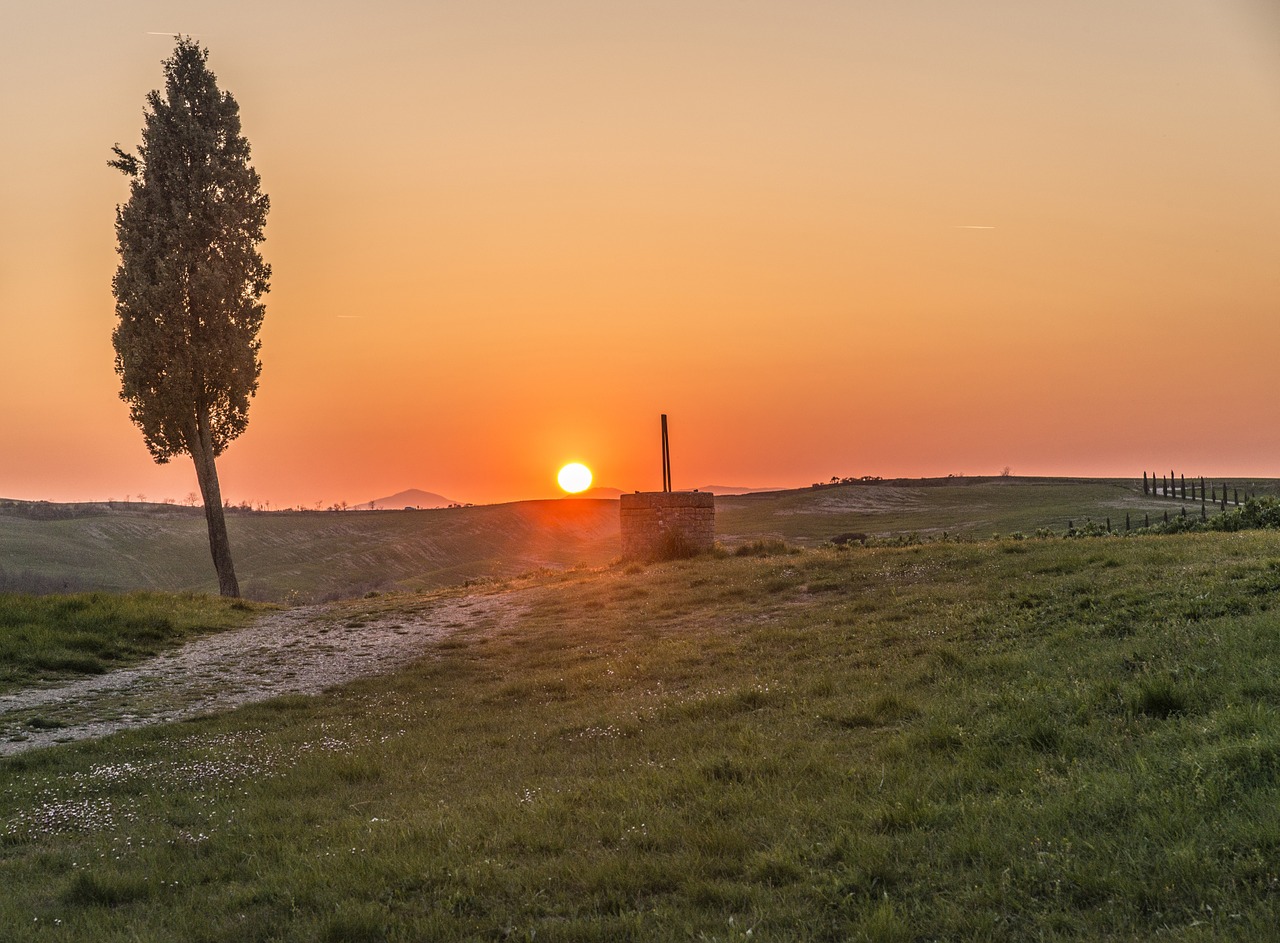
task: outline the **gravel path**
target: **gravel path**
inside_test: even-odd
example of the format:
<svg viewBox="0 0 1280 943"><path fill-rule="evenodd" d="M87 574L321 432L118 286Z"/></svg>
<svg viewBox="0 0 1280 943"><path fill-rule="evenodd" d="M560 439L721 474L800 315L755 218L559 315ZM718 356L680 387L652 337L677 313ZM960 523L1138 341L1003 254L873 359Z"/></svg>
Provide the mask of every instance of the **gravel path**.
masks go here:
<svg viewBox="0 0 1280 943"><path fill-rule="evenodd" d="M441 600L413 611L391 610L374 617L348 618L329 607L305 607L270 615L246 628L201 638L140 665L51 687L31 688L0 696L0 757L52 744L98 737L128 728L173 721L287 694L312 694L360 677L386 673L429 652L431 643L461 630L495 626L514 610L512 592Z"/></svg>

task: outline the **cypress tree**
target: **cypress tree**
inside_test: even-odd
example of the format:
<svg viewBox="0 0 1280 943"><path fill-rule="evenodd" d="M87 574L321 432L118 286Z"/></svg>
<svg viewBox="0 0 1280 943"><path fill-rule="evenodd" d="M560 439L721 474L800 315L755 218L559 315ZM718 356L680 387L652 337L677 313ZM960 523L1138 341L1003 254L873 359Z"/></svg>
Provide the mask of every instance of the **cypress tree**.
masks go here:
<svg viewBox="0 0 1280 943"><path fill-rule="evenodd" d="M211 551L222 596L239 596L226 528L215 460L247 427L249 400L255 395L261 370L258 335L266 308L261 299L269 289L270 269L258 252L270 204L250 161L250 145L241 132L238 103L221 89L207 65L208 53L192 39L179 37L173 55L164 61L165 91L148 94L141 142L135 156L115 146L110 164L130 178L130 198L117 208L116 225L120 262L112 283L118 321L112 336L122 394L154 460L162 465L181 453L192 457L203 501Z"/></svg>

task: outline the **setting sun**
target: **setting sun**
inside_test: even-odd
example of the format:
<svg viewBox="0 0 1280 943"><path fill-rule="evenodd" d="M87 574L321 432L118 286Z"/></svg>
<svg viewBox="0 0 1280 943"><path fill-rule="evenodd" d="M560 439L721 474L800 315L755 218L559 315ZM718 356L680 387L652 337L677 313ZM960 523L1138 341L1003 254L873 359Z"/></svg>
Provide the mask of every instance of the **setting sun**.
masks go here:
<svg viewBox="0 0 1280 943"><path fill-rule="evenodd" d="M589 488L592 482L592 474L589 468L580 463L570 463L561 468L558 474L557 479L560 486L564 491L573 494L579 493Z"/></svg>

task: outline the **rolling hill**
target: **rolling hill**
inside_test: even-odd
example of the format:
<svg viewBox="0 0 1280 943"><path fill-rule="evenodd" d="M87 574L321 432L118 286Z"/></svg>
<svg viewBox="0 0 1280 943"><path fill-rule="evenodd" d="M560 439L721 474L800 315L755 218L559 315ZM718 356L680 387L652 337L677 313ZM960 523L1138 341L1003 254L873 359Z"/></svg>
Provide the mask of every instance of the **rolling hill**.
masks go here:
<svg viewBox="0 0 1280 943"><path fill-rule="evenodd" d="M418 590L515 575L544 567L602 566L620 556L618 501L563 497L549 500L427 510L231 512L228 525L243 592L251 598L274 601L305 601L352 596L375 590ZM1144 495L1139 481L1111 479L1047 479L1009 477L899 480L842 484L788 491L718 496L716 503L717 541L730 548L752 540L775 537L800 546L818 546L841 534L858 533L882 538L905 534L975 538L1047 528L1058 531L1090 520L1123 530L1127 518L1135 527L1166 514L1199 513L1200 503ZM202 511L174 506L0 501L0 588L42 591L154 589L216 591ZM1276 481L1238 481L1240 491L1277 493ZM386 499L401 508L427 492L404 492Z"/></svg>
<svg viewBox="0 0 1280 943"><path fill-rule="evenodd" d="M512 576L537 568L604 564L619 554L617 502L588 500L549 500L462 508L404 511L233 512L228 515L228 528L243 593L250 598L273 601L305 601L356 595L373 590L426 589L481 579ZM9 504L0 504L0 588L52 591L149 589L215 591L203 514L197 509L169 507L43 506ZM68 511L55 517L49 508Z"/></svg>

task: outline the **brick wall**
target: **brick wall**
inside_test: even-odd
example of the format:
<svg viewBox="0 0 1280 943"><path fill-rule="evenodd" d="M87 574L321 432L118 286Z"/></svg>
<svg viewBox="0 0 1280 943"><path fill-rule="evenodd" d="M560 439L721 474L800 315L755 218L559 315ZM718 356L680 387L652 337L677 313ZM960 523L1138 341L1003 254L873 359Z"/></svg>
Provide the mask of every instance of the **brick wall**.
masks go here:
<svg viewBox="0 0 1280 943"><path fill-rule="evenodd" d="M714 547L714 496L708 492L638 492L620 495L620 520L623 557L632 558L657 558L709 551Z"/></svg>

